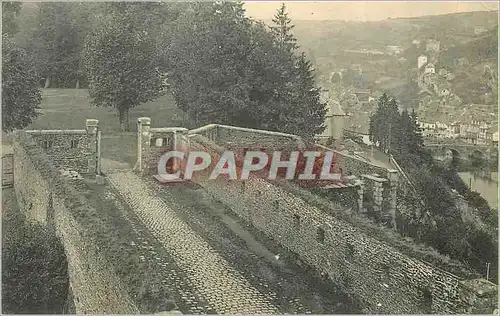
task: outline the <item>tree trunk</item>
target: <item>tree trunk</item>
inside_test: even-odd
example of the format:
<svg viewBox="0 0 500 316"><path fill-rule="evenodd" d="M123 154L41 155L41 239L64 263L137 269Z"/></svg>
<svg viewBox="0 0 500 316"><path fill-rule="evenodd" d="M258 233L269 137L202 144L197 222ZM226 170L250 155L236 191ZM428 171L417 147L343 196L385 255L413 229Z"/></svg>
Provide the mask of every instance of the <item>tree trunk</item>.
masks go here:
<svg viewBox="0 0 500 316"><path fill-rule="evenodd" d="M50 77L49 75L46 79L44 88L49 88L51 81Z"/></svg>
<svg viewBox="0 0 500 316"><path fill-rule="evenodd" d="M118 111L119 115L120 131L128 131L129 129L128 123L129 119L129 109L127 108L120 108Z"/></svg>
<svg viewBox="0 0 500 316"><path fill-rule="evenodd" d="M129 131L130 130L129 123L129 110L127 107L125 110L124 120L125 122L125 131Z"/></svg>
<svg viewBox="0 0 500 316"><path fill-rule="evenodd" d="M75 89L79 89L80 87L80 83L79 79L77 79L76 84L76 85Z"/></svg>

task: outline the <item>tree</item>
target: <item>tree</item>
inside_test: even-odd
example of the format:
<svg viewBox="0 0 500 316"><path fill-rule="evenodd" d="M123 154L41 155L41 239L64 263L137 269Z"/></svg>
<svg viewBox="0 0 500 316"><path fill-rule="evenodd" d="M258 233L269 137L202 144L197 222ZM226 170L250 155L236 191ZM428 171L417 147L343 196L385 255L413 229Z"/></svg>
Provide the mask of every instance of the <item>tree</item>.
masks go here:
<svg viewBox="0 0 500 316"><path fill-rule="evenodd" d="M297 54L298 45L296 44L297 40L291 32L294 27L287 13L285 4L283 3L276 13L273 20L274 24L271 28L275 44L278 49L278 53L283 56L277 64L278 71L280 72L280 85L276 90L275 96L279 114L276 120L271 121L269 125L281 126L280 131L298 134L305 138L311 139L316 135L321 133L325 127L324 123L326 112L325 104L320 101L321 89L316 86L315 77L315 71L311 63L307 58L305 53Z"/></svg>
<svg viewBox="0 0 500 316"><path fill-rule="evenodd" d="M286 7L283 2L281 6L277 11L272 21L275 26L271 26L270 28L275 39L276 44L283 50L291 53L298 48L297 41L291 32L294 27L286 11Z"/></svg>
<svg viewBox="0 0 500 316"><path fill-rule="evenodd" d="M307 60L305 53L302 53L298 59L293 72L296 79L291 86L292 91L290 100L288 104L290 112L288 112L287 124L283 126L283 131L290 133L298 133L304 138L311 139L316 135L323 132L326 113L326 107L320 100L321 89L315 86L314 77L314 71L312 68L311 62Z"/></svg>
<svg viewBox="0 0 500 316"><path fill-rule="evenodd" d="M24 50L18 47L9 38L4 38L2 48L2 131L9 132L15 129L20 129L29 125L38 114L37 110L41 101L41 92L39 88L39 77L35 70L34 63Z"/></svg>
<svg viewBox="0 0 500 316"><path fill-rule="evenodd" d="M189 4L182 14L166 32L164 45L167 59L170 88L179 107L187 113L196 125L211 123L227 124L300 134L308 138L321 129L324 118L324 105L319 102L319 91L314 84L314 69L304 56L295 56L292 46L284 45L293 39L282 32L279 38L263 24L247 18L240 2L222 2L213 4L197 3ZM281 29L289 29L285 24Z"/></svg>
<svg viewBox="0 0 500 316"><path fill-rule="evenodd" d="M18 26L15 20L21 9L22 2L2 2L2 36L13 36L18 30Z"/></svg>
<svg viewBox="0 0 500 316"><path fill-rule="evenodd" d="M129 109L141 104L155 99L160 96L163 89L163 76L158 67L159 61L155 41L145 29L135 23L133 15L128 9L125 3L118 4L124 6L123 10L112 10L104 15L100 24L87 37L84 50L84 63L89 83L89 93L92 105L102 107L114 107L118 112L121 131L128 129L128 117Z"/></svg>
<svg viewBox="0 0 500 316"><path fill-rule="evenodd" d="M373 122L370 125L370 138L373 143L378 143L379 148L383 151L387 151L389 144L389 127L387 118L389 102L390 100L387 94L385 93L378 99L378 106L376 112L372 116L370 120Z"/></svg>
<svg viewBox="0 0 500 316"><path fill-rule="evenodd" d="M73 22L72 13L76 8L74 3L55 2L39 3L37 19L39 26L33 35L34 44L37 55L37 62L40 72L45 78L45 88L52 86L65 87L74 86L77 76L81 47L78 42L79 38L76 27Z"/></svg>

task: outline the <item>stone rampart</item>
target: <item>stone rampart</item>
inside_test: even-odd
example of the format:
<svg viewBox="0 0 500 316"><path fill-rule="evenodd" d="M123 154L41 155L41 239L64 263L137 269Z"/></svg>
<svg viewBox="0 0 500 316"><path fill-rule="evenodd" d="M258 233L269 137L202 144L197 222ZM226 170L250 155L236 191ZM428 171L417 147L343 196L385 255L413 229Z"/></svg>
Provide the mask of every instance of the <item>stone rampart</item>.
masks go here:
<svg viewBox="0 0 500 316"><path fill-rule="evenodd" d="M62 176L57 168L52 156L47 154L38 146L38 142L29 135L22 133L16 136L13 146L14 152L14 167L15 189L21 211L26 212L28 218L53 227L63 243L67 257L70 282L74 298L76 313L81 314L126 314L138 312L128 296L112 267L107 261L105 255L99 248L96 242L81 226L73 215L72 211L78 208L85 198L77 193Z"/></svg>
<svg viewBox="0 0 500 316"><path fill-rule="evenodd" d="M292 252L298 254L300 258L329 278L346 292L364 303L367 312L388 313L456 313L469 311L473 308L463 298L464 287L461 282L462 278L430 264L410 256L396 248L374 237L358 226L341 218L338 211L329 212L297 193L285 188L278 183L272 183L251 174L249 179L244 181L229 181L222 176L215 180L209 180L209 175L199 171L191 180L201 185L215 198L226 204L239 216ZM203 147L214 154L221 153L223 148L213 143L213 149L207 146L211 140L191 137L191 147Z"/></svg>
<svg viewBox="0 0 500 316"><path fill-rule="evenodd" d="M92 175L99 174L99 147L100 136L98 128L98 120L88 119L86 122L86 129L76 130L29 130L25 132L30 134L33 138L51 159L57 167L76 171L82 174Z"/></svg>

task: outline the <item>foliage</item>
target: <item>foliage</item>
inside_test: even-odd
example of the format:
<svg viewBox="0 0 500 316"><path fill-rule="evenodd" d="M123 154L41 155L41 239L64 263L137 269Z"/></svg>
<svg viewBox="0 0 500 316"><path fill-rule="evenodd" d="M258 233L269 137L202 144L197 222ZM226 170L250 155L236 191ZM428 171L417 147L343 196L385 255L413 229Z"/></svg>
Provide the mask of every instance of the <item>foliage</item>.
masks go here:
<svg viewBox="0 0 500 316"><path fill-rule="evenodd" d="M69 286L69 280L67 274L67 263L63 246L54 233L37 224L24 222L16 227L19 233L9 244L9 246L2 249L2 312L20 314L24 313L35 314L40 314L44 313L57 314L63 313L63 306L68 296Z"/></svg>
<svg viewBox="0 0 500 316"><path fill-rule="evenodd" d="M277 11L272 21L275 26L271 26L270 28L277 44L280 48L286 51L291 52L298 48L297 41L291 32L294 27L291 23L291 19L288 17L288 13L286 11L286 7L283 2L281 6Z"/></svg>
<svg viewBox="0 0 500 316"><path fill-rule="evenodd" d="M19 28L15 20L21 9L21 2L2 2L2 36L12 36L17 32Z"/></svg>
<svg viewBox="0 0 500 316"><path fill-rule="evenodd" d="M303 56L295 56L291 50L294 49L293 39L285 33L291 26L281 24L279 36L267 30L265 26L246 17L241 3L214 3L216 4L191 3L166 33L165 51L168 59L169 81L172 92L178 104L194 121L196 125L211 123L221 123L295 133L308 137L321 130L324 119L324 106L319 101L319 90L314 87L313 71L310 62ZM285 15L278 19L285 23L289 20Z"/></svg>
<svg viewBox="0 0 500 316"><path fill-rule="evenodd" d="M40 3L38 9L37 21L39 25L33 35L34 44L33 50L36 50L38 70L47 79L46 88L52 82L59 86L65 87L66 81L73 81L72 87L75 81L79 63L79 48L77 30L72 20L71 11L75 4L60 2L48 2L46 3Z"/></svg>
<svg viewBox="0 0 500 316"><path fill-rule="evenodd" d="M476 193L469 190L453 168L445 167L434 162L430 154L424 147L423 141L415 113L410 114L405 110L399 113L396 100L384 94L379 100L379 107L370 120L370 134L373 141L378 142L380 148L385 151L389 151L401 165L415 186L417 193L415 202L405 197L406 202L412 204L412 208L421 210L421 218L414 220L407 219L411 236L417 238L452 258L458 259L474 268L478 271L482 271L486 262L495 262L498 254L496 242L496 233L486 233L496 231L496 222L493 218L495 214L488 205L486 201ZM459 202L460 198L456 194L462 194L470 207L476 209L475 214L480 219L480 223L464 220L464 213L468 212ZM492 268L491 275L495 276L497 272L496 268ZM417 201L423 201L423 208Z"/></svg>
<svg viewBox="0 0 500 316"><path fill-rule="evenodd" d="M86 40L84 52L84 61L89 83L89 92L92 105L102 107L113 107L117 110L122 130L127 128L128 120L128 110L138 105L155 99L160 96L163 89L163 76L158 67L159 61L155 48L155 42L146 29L139 25L133 17L135 13L124 3L120 3L120 10L114 10L105 14L99 24L89 35Z"/></svg>
<svg viewBox="0 0 500 316"><path fill-rule="evenodd" d="M38 82L39 78L35 70L32 60L23 49L19 48L9 38L4 38L2 48L2 130L7 132L25 127L33 121L31 120L38 115L37 110L41 101L41 92L38 86Z"/></svg>

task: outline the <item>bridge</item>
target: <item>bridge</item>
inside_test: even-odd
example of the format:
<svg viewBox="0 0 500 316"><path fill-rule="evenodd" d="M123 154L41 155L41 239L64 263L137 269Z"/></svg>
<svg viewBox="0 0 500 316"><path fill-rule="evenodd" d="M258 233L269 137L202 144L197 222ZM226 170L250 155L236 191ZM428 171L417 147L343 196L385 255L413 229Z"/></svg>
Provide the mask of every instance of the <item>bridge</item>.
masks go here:
<svg viewBox="0 0 500 316"><path fill-rule="evenodd" d="M469 161L473 159L479 159L491 164L492 164L498 161L498 147L492 145L468 144L456 141L426 141L424 144L427 149L429 149L433 157L438 160L442 160L451 155L455 159L459 161Z"/></svg>

